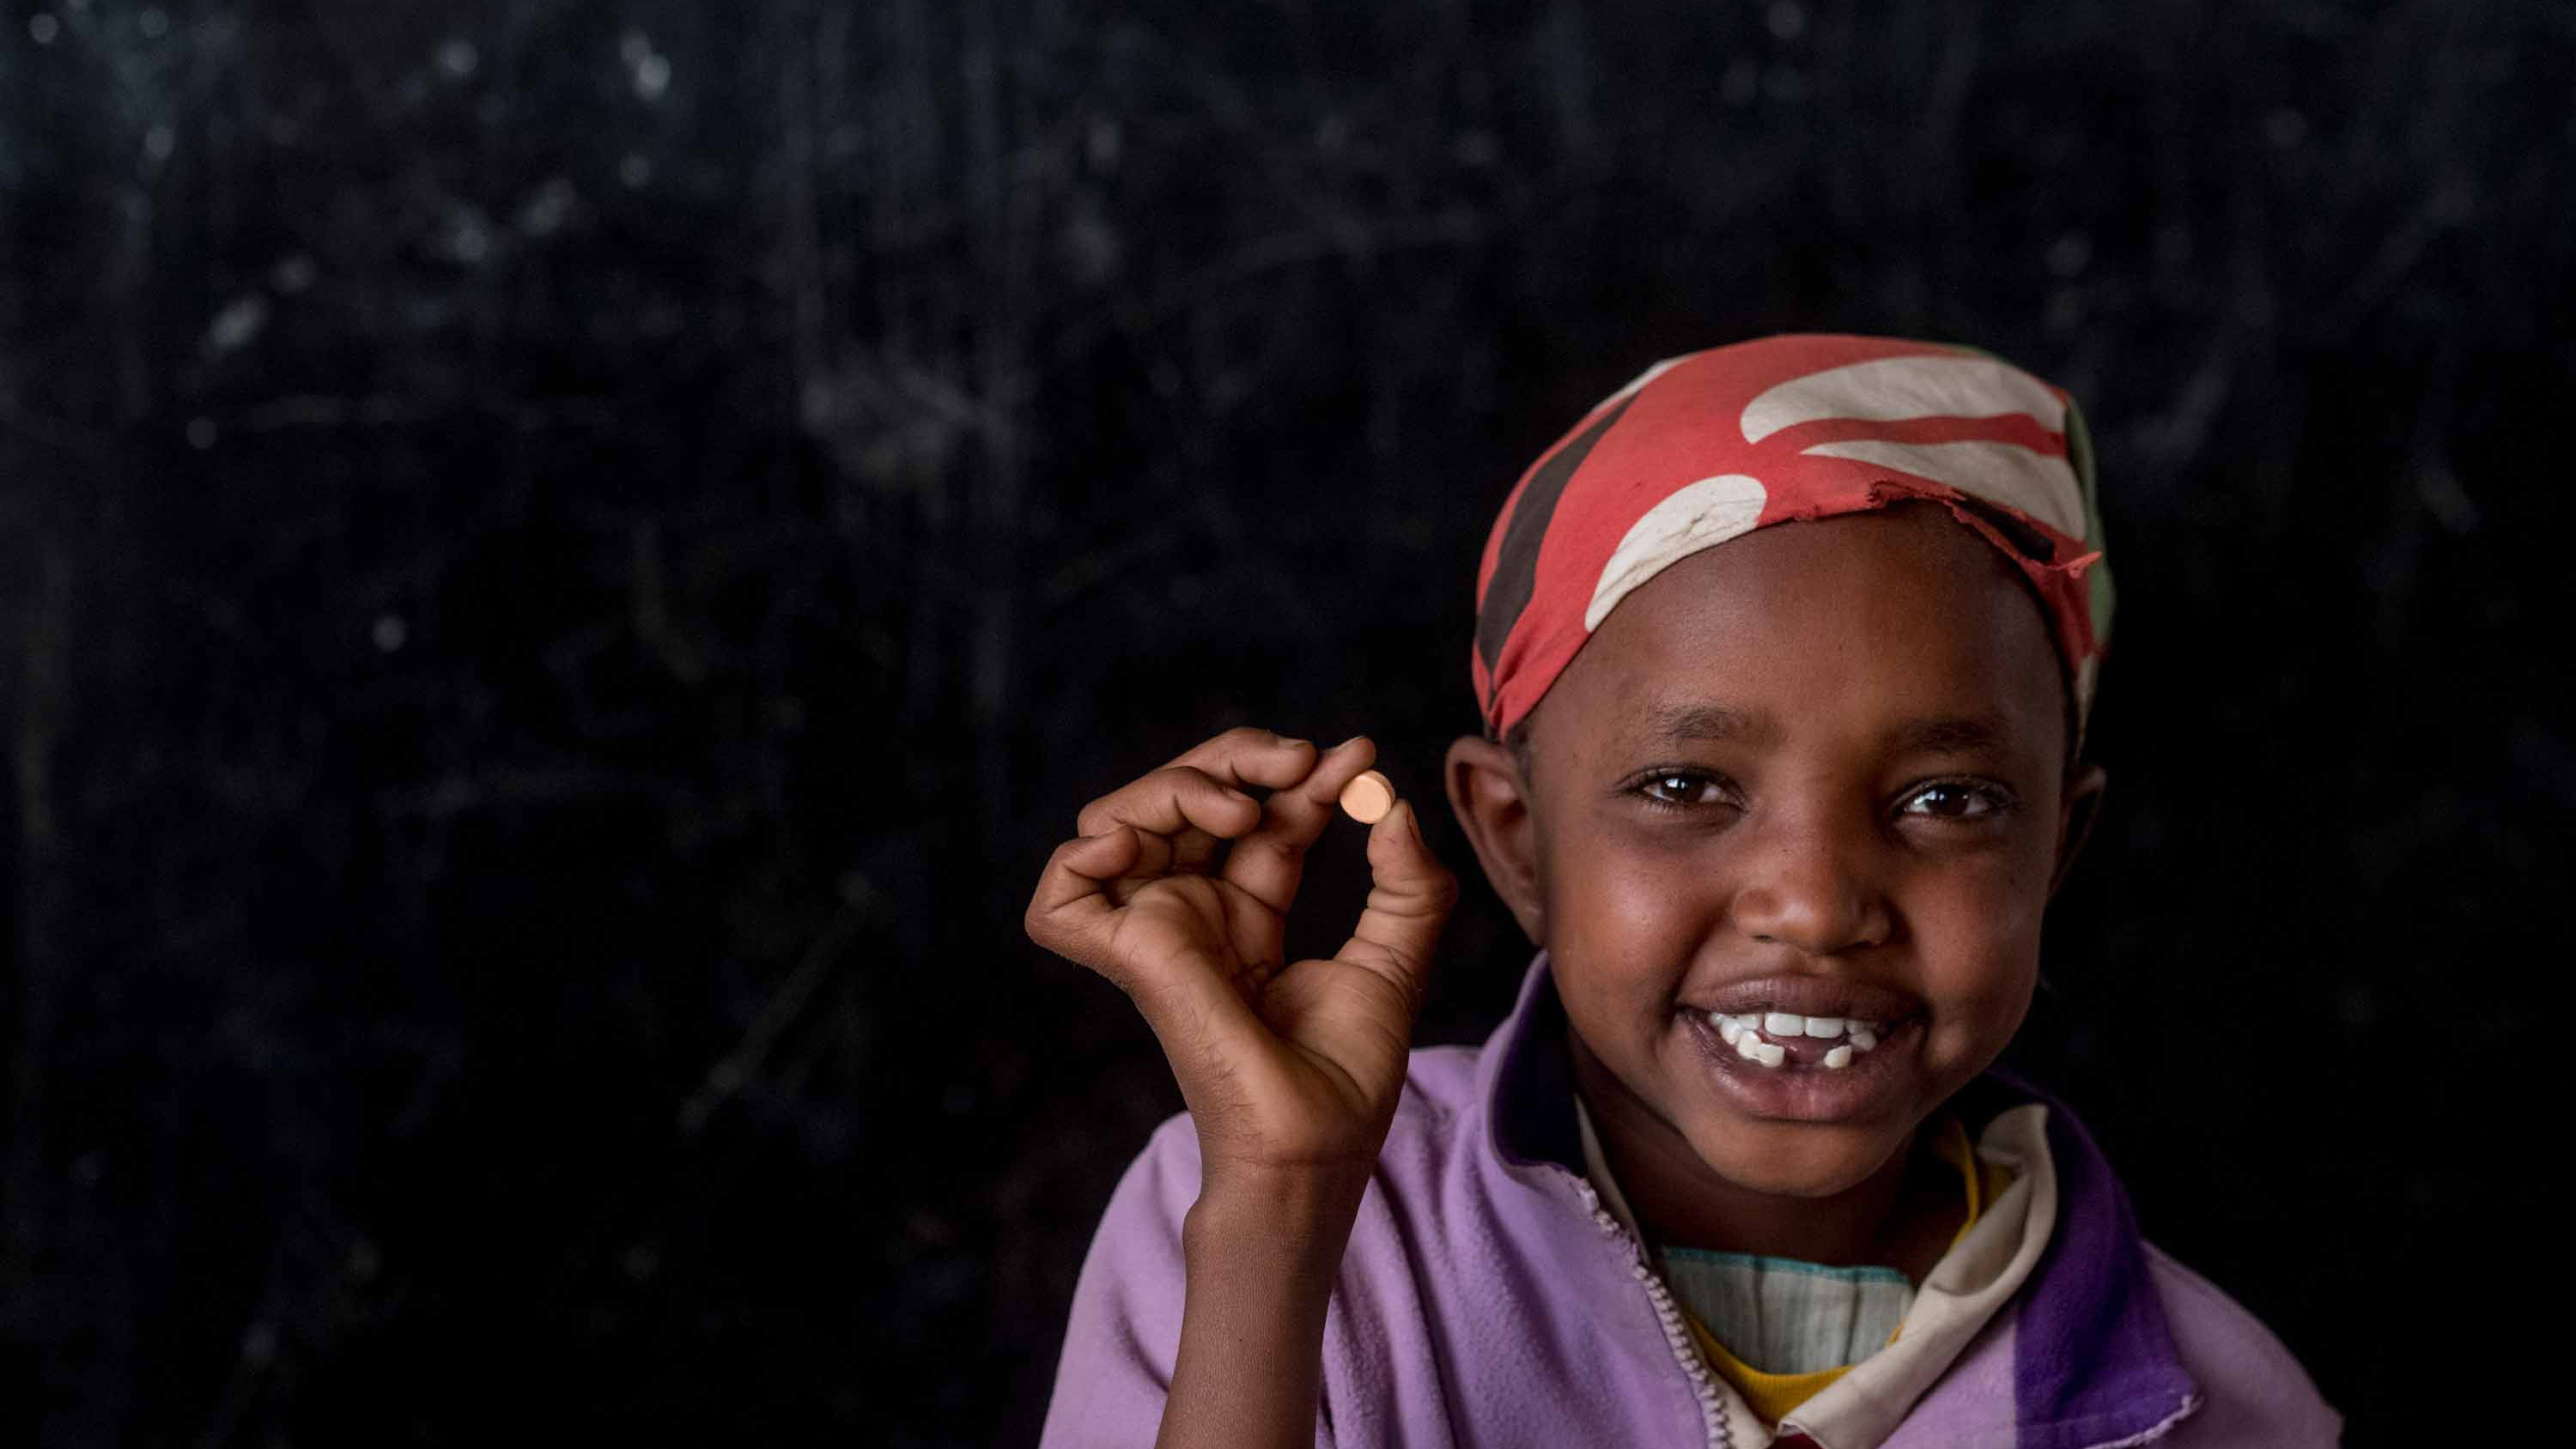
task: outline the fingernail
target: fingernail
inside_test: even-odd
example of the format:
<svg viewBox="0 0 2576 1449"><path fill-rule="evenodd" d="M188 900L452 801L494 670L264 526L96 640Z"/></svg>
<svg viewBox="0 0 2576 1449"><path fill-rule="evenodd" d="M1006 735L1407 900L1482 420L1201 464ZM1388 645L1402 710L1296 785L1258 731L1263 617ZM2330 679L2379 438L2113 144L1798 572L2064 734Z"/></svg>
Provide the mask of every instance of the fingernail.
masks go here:
<svg viewBox="0 0 2576 1449"><path fill-rule="evenodd" d="M1363 735L1355 735L1334 746L1333 749L1337 751L1357 742L1366 737Z"/></svg>
<svg viewBox="0 0 2576 1449"><path fill-rule="evenodd" d="M1302 738L1281 735L1276 737L1279 744L1283 746L1308 746L1311 742Z"/></svg>

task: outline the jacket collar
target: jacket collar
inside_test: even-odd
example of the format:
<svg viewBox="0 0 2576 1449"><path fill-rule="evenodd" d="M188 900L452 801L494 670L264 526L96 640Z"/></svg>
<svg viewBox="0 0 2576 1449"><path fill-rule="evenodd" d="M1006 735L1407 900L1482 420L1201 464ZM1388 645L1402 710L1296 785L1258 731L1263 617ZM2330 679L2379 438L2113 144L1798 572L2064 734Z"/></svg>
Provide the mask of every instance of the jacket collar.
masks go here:
<svg viewBox="0 0 2576 1449"><path fill-rule="evenodd" d="M2019 1449L2075 1449L2152 1441L2197 1407L2199 1395L2174 1346L2127 1195L2088 1132L2066 1105L2010 1072L1994 1068L1959 1092L1951 1104L1974 1134L2002 1110L2029 1102L2044 1104L2059 1198L2051 1241L2018 1296L2013 1342L2011 1440ZM1563 1008L1542 950L1527 970L1516 1004L1482 1051L1476 1072L1482 1148L1510 1177L1540 1187L1551 1165L1581 1177L1583 1166Z"/></svg>

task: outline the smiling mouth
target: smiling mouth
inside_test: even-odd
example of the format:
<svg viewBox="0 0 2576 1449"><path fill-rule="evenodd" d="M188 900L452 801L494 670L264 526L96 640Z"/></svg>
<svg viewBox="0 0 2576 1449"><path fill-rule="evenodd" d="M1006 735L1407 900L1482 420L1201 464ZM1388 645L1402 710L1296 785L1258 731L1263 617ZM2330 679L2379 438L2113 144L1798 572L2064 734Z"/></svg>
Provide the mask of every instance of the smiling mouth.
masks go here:
<svg viewBox="0 0 2576 1449"><path fill-rule="evenodd" d="M1749 1064L1779 1070L1844 1070L1872 1051L1910 1019L1872 1020L1846 1017L1810 1016L1778 1011L1734 1013L1711 1011L1700 1013L1729 1049Z"/></svg>

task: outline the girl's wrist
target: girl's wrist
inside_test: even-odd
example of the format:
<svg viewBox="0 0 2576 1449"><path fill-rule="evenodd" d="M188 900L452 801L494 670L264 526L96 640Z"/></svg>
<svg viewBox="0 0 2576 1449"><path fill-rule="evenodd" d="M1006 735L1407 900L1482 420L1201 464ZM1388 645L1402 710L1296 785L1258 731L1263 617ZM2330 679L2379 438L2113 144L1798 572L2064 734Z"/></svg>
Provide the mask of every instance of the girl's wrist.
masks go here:
<svg viewBox="0 0 2576 1449"><path fill-rule="evenodd" d="M1327 1286L1346 1245L1370 1176L1366 1166L1243 1167L1210 1165L1199 1198L1183 1220L1183 1248L1193 1271L1223 1263L1245 1267L1263 1266L1301 1278L1319 1273Z"/></svg>
<svg viewBox="0 0 2576 1449"><path fill-rule="evenodd" d="M1187 1283L1181 1339L1157 1445L1218 1445L1282 1449L1314 1443L1323 1335L1333 1285L1367 1179L1365 1174L1323 1170L1220 1171L1213 1165L1182 1227Z"/></svg>

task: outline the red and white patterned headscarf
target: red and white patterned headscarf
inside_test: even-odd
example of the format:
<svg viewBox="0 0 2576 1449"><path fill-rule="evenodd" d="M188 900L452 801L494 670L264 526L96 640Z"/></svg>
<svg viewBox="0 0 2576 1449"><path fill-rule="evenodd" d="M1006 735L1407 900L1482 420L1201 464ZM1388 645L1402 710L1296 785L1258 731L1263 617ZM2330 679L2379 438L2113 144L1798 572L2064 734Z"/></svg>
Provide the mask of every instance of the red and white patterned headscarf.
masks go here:
<svg viewBox="0 0 2576 1449"><path fill-rule="evenodd" d="M1795 334L1748 341L1661 361L1597 405L1521 477L1494 524L1481 561L1472 674L1488 730L1499 740L1531 711L1604 617L1627 595L1674 561L1767 525L1878 509L1914 498L1938 501L2018 563L2046 610L2082 728L2108 633L2112 603L2089 447L2080 414L2068 393L1986 353L1954 345L1845 335Z"/></svg>

